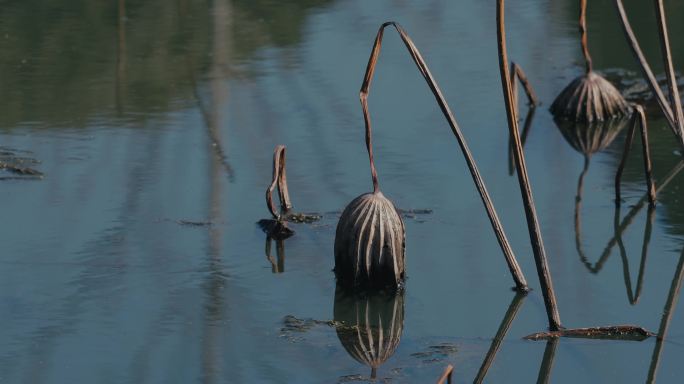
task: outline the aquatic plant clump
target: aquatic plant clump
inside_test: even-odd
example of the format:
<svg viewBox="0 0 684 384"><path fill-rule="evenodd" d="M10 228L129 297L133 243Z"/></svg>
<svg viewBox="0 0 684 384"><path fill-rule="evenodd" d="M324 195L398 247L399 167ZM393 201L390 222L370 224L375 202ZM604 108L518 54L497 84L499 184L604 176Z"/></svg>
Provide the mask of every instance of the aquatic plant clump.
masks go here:
<svg viewBox="0 0 684 384"><path fill-rule="evenodd" d="M349 282L353 285L399 285L404 277L405 261L405 230L403 221L393 203L389 200L379 191L363 194L352 201L344 210L337 227L334 247L335 261L335 272L339 280Z"/></svg>

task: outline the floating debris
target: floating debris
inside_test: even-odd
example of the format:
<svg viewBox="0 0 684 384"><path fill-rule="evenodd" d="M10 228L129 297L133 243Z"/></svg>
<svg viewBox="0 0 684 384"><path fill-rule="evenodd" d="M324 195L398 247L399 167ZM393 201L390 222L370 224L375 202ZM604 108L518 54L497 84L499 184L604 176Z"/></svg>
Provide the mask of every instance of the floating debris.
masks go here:
<svg viewBox="0 0 684 384"><path fill-rule="evenodd" d="M185 226L202 227L211 226L214 224L212 222L208 221L198 221L186 220L182 219L180 220L176 220L175 222L180 225Z"/></svg>
<svg viewBox="0 0 684 384"><path fill-rule="evenodd" d="M17 155L17 153L30 154L29 151L14 150L9 148L0 148L0 171L5 171L15 176L7 177L0 177L0 179L42 179L44 175L43 173L26 165L26 164L35 165L40 164L40 161L30 157L26 156Z"/></svg>
<svg viewBox="0 0 684 384"><path fill-rule="evenodd" d="M642 341L657 334L638 326L628 325L619 325L617 326L594 327L586 328L562 329L557 331L534 333L523 338L527 340L546 340L552 338L564 337L598 339L612 339L619 340Z"/></svg>
<svg viewBox="0 0 684 384"><path fill-rule="evenodd" d="M447 343L443 343L433 346L429 346L426 351L424 351L413 353L409 356L416 358L421 359L423 363L430 363L441 362L451 357L458 352L458 348L455 344Z"/></svg>

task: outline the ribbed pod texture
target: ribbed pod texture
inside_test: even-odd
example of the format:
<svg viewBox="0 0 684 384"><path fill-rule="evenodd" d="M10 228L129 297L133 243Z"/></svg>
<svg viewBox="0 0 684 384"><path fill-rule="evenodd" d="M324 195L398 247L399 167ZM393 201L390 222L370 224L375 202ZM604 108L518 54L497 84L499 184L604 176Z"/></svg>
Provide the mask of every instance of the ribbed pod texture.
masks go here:
<svg viewBox="0 0 684 384"><path fill-rule="evenodd" d="M337 227L334 250L335 256L335 272L338 280L348 285L359 286L400 286L404 276L404 268L405 230L403 221L397 210L391 202L379 192L364 194L354 199L344 210Z"/></svg>
<svg viewBox="0 0 684 384"><path fill-rule="evenodd" d="M590 122L607 120L615 116L626 115L630 114L631 108L627 102L616 88L609 82L599 75L593 72L581 76L572 81L559 95L551 105L550 110L555 117L561 117L573 121Z"/></svg>

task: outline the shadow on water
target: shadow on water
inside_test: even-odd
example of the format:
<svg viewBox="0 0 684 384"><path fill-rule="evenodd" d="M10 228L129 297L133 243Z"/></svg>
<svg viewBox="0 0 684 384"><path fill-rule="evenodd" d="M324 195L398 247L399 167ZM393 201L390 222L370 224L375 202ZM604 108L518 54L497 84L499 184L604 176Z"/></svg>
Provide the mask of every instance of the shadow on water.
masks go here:
<svg viewBox="0 0 684 384"><path fill-rule="evenodd" d="M339 341L350 356L358 362L371 368L370 379L374 380L377 376L377 369L393 355L400 342L403 331L404 321L404 291L394 292L388 291L359 293L350 291L338 284L335 291L333 315L335 323L342 325L335 328Z"/></svg>

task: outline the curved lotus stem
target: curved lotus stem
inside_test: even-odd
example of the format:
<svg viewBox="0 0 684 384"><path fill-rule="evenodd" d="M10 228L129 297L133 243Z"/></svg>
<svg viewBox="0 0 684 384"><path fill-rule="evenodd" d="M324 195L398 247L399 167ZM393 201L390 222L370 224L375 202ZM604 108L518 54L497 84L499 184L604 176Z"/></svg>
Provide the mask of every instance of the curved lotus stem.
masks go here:
<svg viewBox="0 0 684 384"><path fill-rule="evenodd" d="M367 150L368 150L374 193L379 193L378 177L373 158L371 121L367 101L372 80L381 48L384 29L389 26L393 26L397 31L421 74L426 81L459 144L474 182L482 200L494 231L518 290L523 291L528 290L526 281L520 268L500 222L484 183L463 135L439 87L435 81L419 51L405 31L399 24L390 21L382 24L378 31L369 60L360 92L360 99L364 116Z"/></svg>
<svg viewBox="0 0 684 384"><path fill-rule="evenodd" d="M580 16L579 20L581 37L581 43L582 47L583 55L585 59L586 71L587 74L592 71L592 60L588 48L587 34L586 19L586 6L587 0L580 0Z"/></svg>
<svg viewBox="0 0 684 384"><path fill-rule="evenodd" d="M267 189L266 194L267 206L272 215L276 220L280 220L292 207L289 195L287 184L285 164L286 147L283 145L277 145L274 151L273 162L272 184ZM276 187L277 185L281 206L281 210L278 212L272 197L273 191Z"/></svg>

